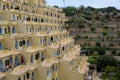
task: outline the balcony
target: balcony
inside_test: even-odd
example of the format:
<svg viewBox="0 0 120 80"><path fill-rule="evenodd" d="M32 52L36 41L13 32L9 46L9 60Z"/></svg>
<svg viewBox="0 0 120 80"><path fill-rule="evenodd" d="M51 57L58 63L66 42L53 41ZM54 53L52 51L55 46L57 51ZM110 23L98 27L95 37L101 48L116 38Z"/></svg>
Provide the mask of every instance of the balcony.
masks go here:
<svg viewBox="0 0 120 80"><path fill-rule="evenodd" d="M4 39L4 35L0 35L0 40L3 40Z"/></svg>
<svg viewBox="0 0 120 80"><path fill-rule="evenodd" d="M12 71L11 75L12 74L17 75L21 75L27 72L28 70L29 72L29 67L28 67L24 65L21 65L17 67Z"/></svg>
<svg viewBox="0 0 120 80"><path fill-rule="evenodd" d="M0 80L4 77L5 77L6 74L5 74L1 72L0 73Z"/></svg>

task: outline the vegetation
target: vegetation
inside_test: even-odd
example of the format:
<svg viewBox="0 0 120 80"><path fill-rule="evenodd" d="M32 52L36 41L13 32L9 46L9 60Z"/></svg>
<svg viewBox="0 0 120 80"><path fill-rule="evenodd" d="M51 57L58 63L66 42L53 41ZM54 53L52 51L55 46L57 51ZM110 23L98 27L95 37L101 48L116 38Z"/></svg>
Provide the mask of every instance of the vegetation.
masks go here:
<svg viewBox="0 0 120 80"><path fill-rule="evenodd" d="M105 37L108 33L107 31L103 31L102 33L103 37L103 42Z"/></svg>
<svg viewBox="0 0 120 80"><path fill-rule="evenodd" d="M120 25L116 22L119 22L120 18L120 10L116 9L115 7L99 8L98 9L91 7L90 6L86 7L82 5L83 6L78 7L78 8L71 6L64 8L63 10L66 14L66 15L69 20L69 21L66 22L67 26L66 27L70 32L71 35L75 36L74 38L76 41L76 43L80 43L83 50L86 50L85 54L91 57L88 58L88 62L96 66L98 72L103 72L103 73L101 77L102 80L119 80L120 78L120 61L116 60L115 56L120 56L119 48L120 44L120 33L119 29ZM118 28L113 28L114 24L117 25ZM114 22L113 27L111 24ZM107 52L110 56L106 55ZM110 54L109 52L110 50Z"/></svg>

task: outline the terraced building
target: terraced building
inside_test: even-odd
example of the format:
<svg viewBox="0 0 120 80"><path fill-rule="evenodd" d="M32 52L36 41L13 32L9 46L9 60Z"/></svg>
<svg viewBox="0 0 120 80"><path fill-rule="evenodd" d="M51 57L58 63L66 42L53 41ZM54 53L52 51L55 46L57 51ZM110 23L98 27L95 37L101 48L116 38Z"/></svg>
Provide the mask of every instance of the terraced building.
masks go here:
<svg viewBox="0 0 120 80"><path fill-rule="evenodd" d="M82 56L80 54L80 46L74 44L74 40L73 38L69 36L69 32L66 32L68 31L62 29L62 26L64 26L65 18L65 14L61 12L63 10L47 5L45 0L0 0L0 80L83 80L87 78L88 70L88 65L90 65L86 62L87 58L88 57Z"/></svg>

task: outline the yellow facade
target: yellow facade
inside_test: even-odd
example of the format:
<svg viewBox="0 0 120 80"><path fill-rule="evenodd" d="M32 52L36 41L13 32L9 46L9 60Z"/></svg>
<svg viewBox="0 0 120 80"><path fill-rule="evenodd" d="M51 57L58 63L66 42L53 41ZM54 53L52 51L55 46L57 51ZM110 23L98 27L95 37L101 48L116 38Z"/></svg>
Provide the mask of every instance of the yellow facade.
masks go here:
<svg viewBox="0 0 120 80"><path fill-rule="evenodd" d="M84 56L80 56L80 46L74 44L74 40L73 38L69 36L69 32L66 32L68 31L62 29L62 26L64 26L65 19L65 15L62 11L61 9L53 7L47 5L45 0L0 0L0 80L83 80L87 78L88 71L88 67L87 58Z"/></svg>

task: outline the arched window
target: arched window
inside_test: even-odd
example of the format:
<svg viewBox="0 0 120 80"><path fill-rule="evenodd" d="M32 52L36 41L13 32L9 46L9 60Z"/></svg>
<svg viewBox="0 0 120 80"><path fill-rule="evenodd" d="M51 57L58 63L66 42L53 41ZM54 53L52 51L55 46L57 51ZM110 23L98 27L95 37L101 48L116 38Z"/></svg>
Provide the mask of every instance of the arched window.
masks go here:
<svg viewBox="0 0 120 80"><path fill-rule="evenodd" d="M54 71L54 65L52 65L52 71Z"/></svg>
<svg viewBox="0 0 120 80"><path fill-rule="evenodd" d="M22 54L21 59L21 64L25 64L25 58Z"/></svg>
<svg viewBox="0 0 120 80"><path fill-rule="evenodd" d="M28 27L26 27L26 31L28 34Z"/></svg>
<svg viewBox="0 0 120 80"><path fill-rule="evenodd" d="M32 32L32 28L30 28L30 32Z"/></svg>
<svg viewBox="0 0 120 80"><path fill-rule="evenodd" d="M63 46L62 48L63 52L65 50Z"/></svg>
<svg viewBox="0 0 120 80"><path fill-rule="evenodd" d="M15 48L18 49L18 41L16 41L15 44Z"/></svg>
<svg viewBox="0 0 120 80"><path fill-rule="evenodd" d="M31 57L31 63L34 63L34 58L32 54Z"/></svg>
<svg viewBox="0 0 120 80"><path fill-rule="evenodd" d="M40 38L40 45L43 45L42 38Z"/></svg>
<svg viewBox="0 0 120 80"><path fill-rule="evenodd" d="M50 44L50 38L48 38L48 44Z"/></svg>
<svg viewBox="0 0 120 80"><path fill-rule="evenodd" d="M12 33L16 33L15 27L12 28Z"/></svg>
<svg viewBox="0 0 120 80"><path fill-rule="evenodd" d="M0 34L2 34L2 28L0 26Z"/></svg>
<svg viewBox="0 0 120 80"><path fill-rule="evenodd" d="M44 53L42 51L41 56L41 61L44 61L45 57L44 59Z"/></svg>
<svg viewBox="0 0 120 80"><path fill-rule="evenodd" d="M11 56L9 61L11 65L13 60L12 59L12 58Z"/></svg>
<svg viewBox="0 0 120 80"><path fill-rule="evenodd" d="M27 73L26 76L27 79L31 78L30 77L30 73Z"/></svg>
<svg viewBox="0 0 120 80"><path fill-rule="evenodd" d="M40 56L40 53L37 53L35 56L35 60L38 60Z"/></svg>
<svg viewBox="0 0 120 80"><path fill-rule="evenodd" d="M0 71L4 70L3 69L3 61L0 60Z"/></svg>
<svg viewBox="0 0 120 80"><path fill-rule="evenodd" d="M5 33L7 33L7 28L4 29Z"/></svg>
<svg viewBox="0 0 120 80"><path fill-rule="evenodd" d="M0 41L0 50L2 50L2 43Z"/></svg>
<svg viewBox="0 0 120 80"><path fill-rule="evenodd" d="M36 34L38 32L38 28L36 26Z"/></svg>
<svg viewBox="0 0 120 80"><path fill-rule="evenodd" d="M27 41L27 47L31 46L30 45L30 41L28 39Z"/></svg>
<svg viewBox="0 0 120 80"><path fill-rule="evenodd" d="M32 32L34 32L34 27L32 27Z"/></svg>
<svg viewBox="0 0 120 80"><path fill-rule="evenodd" d="M8 27L8 33L10 33L10 27Z"/></svg>
<svg viewBox="0 0 120 80"><path fill-rule="evenodd" d="M34 72L32 72L32 75L31 80L34 80Z"/></svg>
<svg viewBox="0 0 120 80"><path fill-rule="evenodd" d="M56 73L58 70L58 66L56 64Z"/></svg>
<svg viewBox="0 0 120 80"><path fill-rule="evenodd" d="M43 23L43 19L41 19L42 24Z"/></svg>
<svg viewBox="0 0 120 80"><path fill-rule="evenodd" d="M51 41L53 41L53 37L51 37Z"/></svg>
<svg viewBox="0 0 120 80"><path fill-rule="evenodd" d="M47 75L48 77L50 72L48 68L47 73Z"/></svg>
<svg viewBox="0 0 120 80"><path fill-rule="evenodd" d="M17 56L16 56L14 61L14 65L15 67L19 65L19 60Z"/></svg>
<svg viewBox="0 0 120 80"><path fill-rule="evenodd" d="M24 46L26 42L24 41L26 40L23 40L23 44Z"/></svg>

